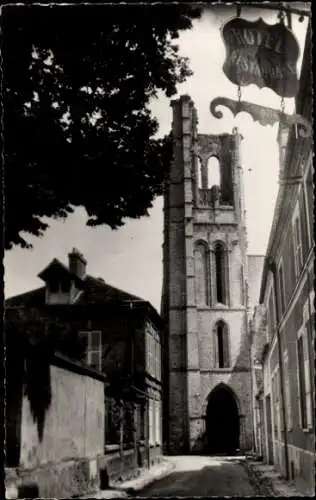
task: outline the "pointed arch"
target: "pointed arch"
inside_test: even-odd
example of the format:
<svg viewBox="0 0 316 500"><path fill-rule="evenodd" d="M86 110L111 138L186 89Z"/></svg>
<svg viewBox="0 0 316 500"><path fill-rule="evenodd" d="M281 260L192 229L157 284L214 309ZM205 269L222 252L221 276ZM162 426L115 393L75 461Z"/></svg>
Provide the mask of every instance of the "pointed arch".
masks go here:
<svg viewBox="0 0 316 500"><path fill-rule="evenodd" d="M210 281L209 250L208 244L202 240L195 241L194 252L195 278L195 285L196 303L201 306L210 305Z"/></svg>
<svg viewBox="0 0 316 500"><path fill-rule="evenodd" d="M239 401L231 387L223 383L219 383L209 394L202 410L205 424L205 429L207 449L210 454L224 453L227 454L235 454L240 445L242 431L241 424L241 416Z"/></svg>
<svg viewBox="0 0 316 500"><path fill-rule="evenodd" d="M213 330L214 348L214 363L216 368L228 368L231 366L230 343L230 334L228 324L224 320L220 319L215 323Z"/></svg>
<svg viewBox="0 0 316 500"><path fill-rule="evenodd" d="M231 394L237 407L239 417L242 417L243 414L241 405L240 401L235 392L227 383L221 381L213 387L208 394L202 404L202 418L204 418L205 419L207 411L207 407L210 399L217 391L224 390Z"/></svg>

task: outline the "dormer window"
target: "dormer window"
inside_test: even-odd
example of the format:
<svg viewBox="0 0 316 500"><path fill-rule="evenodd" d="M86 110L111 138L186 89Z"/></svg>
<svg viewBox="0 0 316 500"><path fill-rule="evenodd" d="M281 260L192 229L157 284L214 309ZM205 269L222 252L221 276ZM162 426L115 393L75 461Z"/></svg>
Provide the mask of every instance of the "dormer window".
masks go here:
<svg viewBox="0 0 316 500"><path fill-rule="evenodd" d="M59 289L59 283L57 279L53 280L51 280L48 285L49 292L53 294L56 293L58 293Z"/></svg>
<svg viewBox="0 0 316 500"><path fill-rule="evenodd" d="M46 304L71 304L75 302L79 295L83 287L83 285L86 275L86 261L82 255L77 249L73 249L72 253L69 254L69 268L56 259L53 259L49 265L38 275L46 284Z"/></svg>
<svg viewBox="0 0 316 500"><path fill-rule="evenodd" d="M70 280L64 279L62 279L61 282L60 286L62 294L63 293L69 293L71 284L70 285Z"/></svg>

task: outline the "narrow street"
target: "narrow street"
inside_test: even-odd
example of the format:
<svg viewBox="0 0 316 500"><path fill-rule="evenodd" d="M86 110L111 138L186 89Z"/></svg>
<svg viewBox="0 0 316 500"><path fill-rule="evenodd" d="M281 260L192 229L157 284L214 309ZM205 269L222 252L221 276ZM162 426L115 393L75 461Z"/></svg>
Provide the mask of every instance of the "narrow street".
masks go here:
<svg viewBox="0 0 316 500"><path fill-rule="evenodd" d="M188 456L167 457L175 463L175 468L173 472L163 479L159 480L145 488L141 491L137 492L137 496L144 497L207 496L239 496L243 497L264 494L251 476L248 475L246 463L243 457L224 457Z"/></svg>

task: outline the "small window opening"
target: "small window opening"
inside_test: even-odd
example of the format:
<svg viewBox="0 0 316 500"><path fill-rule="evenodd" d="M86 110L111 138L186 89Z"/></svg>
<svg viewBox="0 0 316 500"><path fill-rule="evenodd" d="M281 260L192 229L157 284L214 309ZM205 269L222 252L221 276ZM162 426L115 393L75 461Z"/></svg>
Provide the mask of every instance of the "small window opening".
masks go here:
<svg viewBox="0 0 316 500"><path fill-rule="evenodd" d="M216 276L216 296L217 302L224 304L225 302L225 295L224 272L224 252L223 248L219 245L218 245L215 250L215 254Z"/></svg>
<svg viewBox="0 0 316 500"><path fill-rule="evenodd" d="M202 187L202 165L201 161L199 157L197 157L197 178L198 188L201 189Z"/></svg>
<svg viewBox="0 0 316 500"><path fill-rule="evenodd" d="M65 279L64 278L61 282L61 289L62 293L68 293L70 289L70 284L69 280Z"/></svg>
<svg viewBox="0 0 316 500"><path fill-rule="evenodd" d="M54 279L50 281L49 285L49 289L50 293L58 293L59 289L59 281L56 279Z"/></svg>
<svg viewBox="0 0 316 500"><path fill-rule="evenodd" d="M229 355L228 334L227 325L220 321L217 325L216 332L217 350L217 354L218 360L217 362L218 368L228 368L230 365Z"/></svg>
<svg viewBox="0 0 316 500"><path fill-rule="evenodd" d="M219 368L223 368L224 366L224 357L223 338L223 327L222 325L218 325L217 333L218 343L218 348L219 364Z"/></svg>

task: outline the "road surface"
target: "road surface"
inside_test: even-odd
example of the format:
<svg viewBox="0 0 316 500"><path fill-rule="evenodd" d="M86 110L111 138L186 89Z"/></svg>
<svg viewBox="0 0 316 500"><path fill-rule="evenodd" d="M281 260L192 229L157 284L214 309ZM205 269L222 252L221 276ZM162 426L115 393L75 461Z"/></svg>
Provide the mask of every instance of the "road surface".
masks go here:
<svg viewBox="0 0 316 500"><path fill-rule="evenodd" d="M175 466L174 470L166 477L155 482L137 493L137 496L144 497L207 496L249 496L253 497L261 493L249 478L245 464L245 460L241 457L216 457L194 456L167 457L174 462Z"/></svg>

